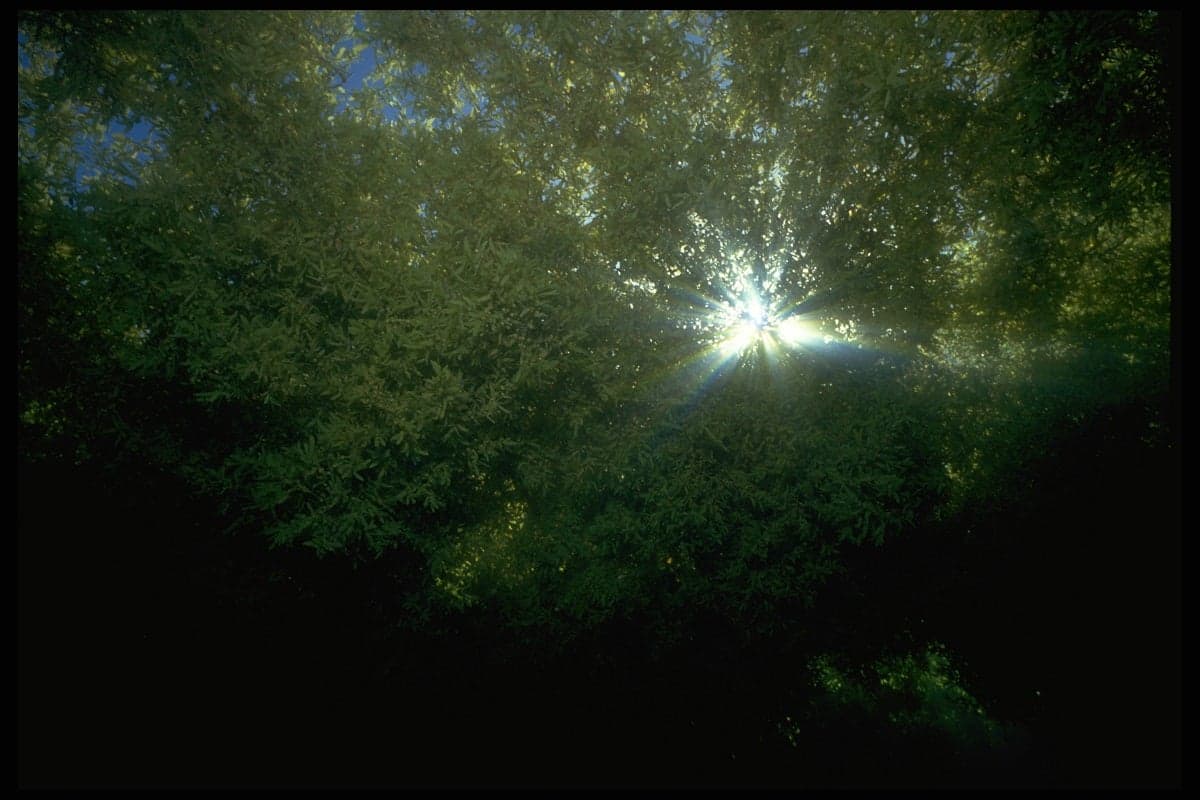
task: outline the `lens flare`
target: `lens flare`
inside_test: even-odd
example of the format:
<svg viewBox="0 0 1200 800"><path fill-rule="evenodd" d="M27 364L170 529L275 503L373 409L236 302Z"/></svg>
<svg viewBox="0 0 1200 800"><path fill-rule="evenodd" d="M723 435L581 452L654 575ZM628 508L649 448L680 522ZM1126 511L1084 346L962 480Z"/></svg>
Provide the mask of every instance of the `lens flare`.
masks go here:
<svg viewBox="0 0 1200 800"><path fill-rule="evenodd" d="M824 338L823 334L811 323L802 319L798 316L792 316L781 321L775 327L775 331L782 343L790 347L794 347L821 342Z"/></svg>
<svg viewBox="0 0 1200 800"><path fill-rule="evenodd" d="M773 350L777 344L792 349L819 344L828 339L815 324L799 315L786 316L762 301L757 295L751 294L733 302L725 308L723 316L723 337L721 341L721 350L726 356L738 355L761 341Z"/></svg>
<svg viewBox="0 0 1200 800"><path fill-rule="evenodd" d="M729 334L720 345L725 354L731 355L739 353L756 343L762 334L762 329L750 319L742 319L734 322L727 330Z"/></svg>

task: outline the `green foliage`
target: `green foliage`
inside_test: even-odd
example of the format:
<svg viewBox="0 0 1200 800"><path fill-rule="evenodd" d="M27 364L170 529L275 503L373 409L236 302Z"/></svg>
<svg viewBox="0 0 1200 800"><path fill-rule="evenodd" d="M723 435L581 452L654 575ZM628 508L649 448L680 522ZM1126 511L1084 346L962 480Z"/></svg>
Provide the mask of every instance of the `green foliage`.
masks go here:
<svg viewBox="0 0 1200 800"><path fill-rule="evenodd" d="M918 651L883 657L865 668L839 666L829 655L817 656L810 665L810 676L815 693L811 706L794 720L789 715L780 726L781 733L795 746L800 730L798 724L802 718L819 727L861 724L908 738L926 736L941 742L955 756L985 753L1007 745L1020 746L1021 733L1017 728L1000 723L990 717L974 697L966 691L943 646L932 644Z"/></svg>
<svg viewBox="0 0 1200 800"><path fill-rule="evenodd" d="M853 550L880 547L977 500L1045 434L1100 407L1162 393L1167 379L1169 304L1169 154L1162 22L1156 14L900 13L369 13L290 13L29 12L19 16L18 183L21 450L28 459L153 459L223 505L232 527L262 532L272 544L369 557L400 553L425 565L408 587L415 609L495 607L515 624L564 630L638 614L671 636L705 613L765 634L795 625ZM719 298L741 280L766 288L781 307L810 313L840 342L772 355L764 345L703 375L705 348L723 334L696 298ZM919 720L956 703L915 678ZM362 86L346 85L360 57L376 64ZM154 131L142 142L122 131L138 124Z"/></svg>

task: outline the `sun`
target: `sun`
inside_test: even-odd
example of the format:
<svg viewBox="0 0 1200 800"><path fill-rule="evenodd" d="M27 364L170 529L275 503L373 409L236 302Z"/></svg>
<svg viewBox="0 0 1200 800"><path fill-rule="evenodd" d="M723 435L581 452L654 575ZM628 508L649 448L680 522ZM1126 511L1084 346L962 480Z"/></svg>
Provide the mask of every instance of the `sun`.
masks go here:
<svg viewBox="0 0 1200 800"><path fill-rule="evenodd" d="M730 354L740 352L757 343L768 329L771 323L769 311L757 296L751 295L730 304L724 309L722 349Z"/></svg>
<svg viewBox="0 0 1200 800"><path fill-rule="evenodd" d="M797 297L797 288L784 279L790 262L781 256L754 263L741 251L734 251L715 271L706 288L677 287L681 300L691 307L680 307L679 326L695 335L698 347L673 362L663 373L679 374L689 388L688 395L701 392L718 378L743 364L752 367L759 364L774 372L789 365L802 365L806 358L794 358L804 351L814 353L841 339L823 330L823 316L813 306L811 293Z"/></svg>
<svg viewBox="0 0 1200 800"><path fill-rule="evenodd" d="M723 309L721 350L727 355L734 355L755 347L761 342L773 351L779 345L791 348L814 344L824 339L822 332L812 323L798 315L790 315L777 309L751 291L742 297L734 300Z"/></svg>

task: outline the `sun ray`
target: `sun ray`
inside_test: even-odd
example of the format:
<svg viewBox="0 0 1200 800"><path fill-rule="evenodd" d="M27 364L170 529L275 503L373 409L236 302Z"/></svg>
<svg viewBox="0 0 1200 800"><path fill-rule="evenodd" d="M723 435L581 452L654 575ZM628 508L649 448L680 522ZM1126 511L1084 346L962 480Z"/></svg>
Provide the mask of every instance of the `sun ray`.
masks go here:
<svg viewBox="0 0 1200 800"><path fill-rule="evenodd" d="M653 391L675 408L688 408L741 365L760 363L774 373L803 353L820 351L834 358L847 346L861 351L862 345L847 340L837 320L827 318L824 312L810 309L812 294L799 297L781 292L784 261L775 258L764 270L738 251L727 257L726 264L706 286L666 286L674 308L671 315L678 330L690 332L694 346L688 347L685 339L677 340L683 351L651 373L639 374L640 389Z"/></svg>

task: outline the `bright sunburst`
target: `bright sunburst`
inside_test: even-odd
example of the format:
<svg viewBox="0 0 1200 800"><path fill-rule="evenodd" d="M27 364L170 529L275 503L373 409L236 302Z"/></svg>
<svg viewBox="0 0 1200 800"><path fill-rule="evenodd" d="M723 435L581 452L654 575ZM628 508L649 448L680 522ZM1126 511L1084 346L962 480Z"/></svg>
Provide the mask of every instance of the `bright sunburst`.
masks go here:
<svg viewBox="0 0 1200 800"><path fill-rule="evenodd" d="M770 314L758 297L753 294L726 307L722 322L725 335L721 348L729 354L740 352L757 343L770 326Z"/></svg>
<svg viewBox="0 0 1200 800"><path fill-rule="evenodd" d="M725 306L721 323L724 336L721 342L721 349L728 357L743 352L761 342L773 351L777 345L793 348L822 341L825 337L816 326L799 315L789 315L765 302L753 291Z"/></svg>
<svg viewBox="0 0 1200 800"><path fill-rule="evenodd" d="M724 299L716 301L704 299L709 311L706 327L717 332L715 352L723 361L739 356L752 354L762 348L772 360L781 355L781 350L792 350L813 346L830 340L806 314L795 313L795 298L784 298L777 294L788 258L777 256L755 264L744 249L726 252L726 267L718 271L723 285L718 287Z"/></svg>
<svg viewBox="0 0 1200 800"><path fill-rule="evenodd" d="M769 257L764 262L753 263L743 249L725 253L724 262L714 266L714 275L708 292L691 289L676 290L689 309L680 308L679 325L695 332L699 347L673 363L665 372L680 377L688 397L701 392L729 367L739 362L760 362L771 370L780 368L790 353L817 349L841 339L829 334L811 313L797 311L808 298L790 296L792 290L783 290L785 272L795 260L793 255Z"/></svg>

